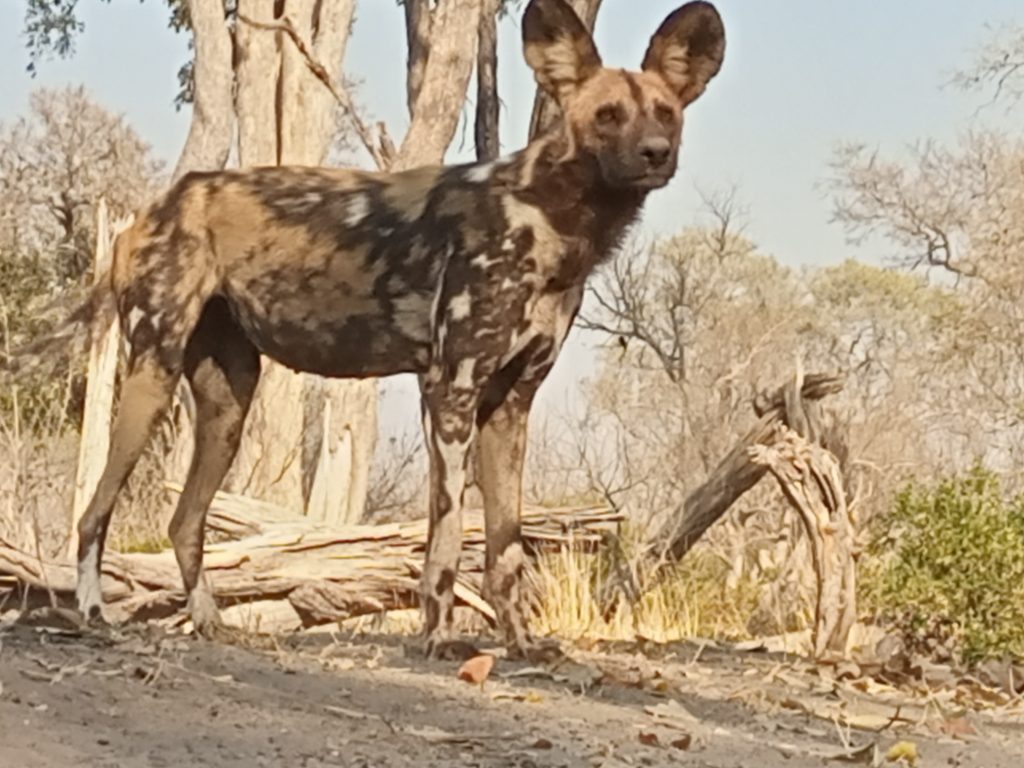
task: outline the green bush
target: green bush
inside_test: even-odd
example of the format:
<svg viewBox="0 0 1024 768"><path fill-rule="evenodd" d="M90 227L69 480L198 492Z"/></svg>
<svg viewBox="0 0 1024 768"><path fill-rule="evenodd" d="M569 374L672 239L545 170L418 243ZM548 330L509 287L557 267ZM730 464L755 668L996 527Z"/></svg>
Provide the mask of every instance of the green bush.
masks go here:
<svg viewBox="0 0 1024 768"><path fill-rule="evenodd" d="M909 486L897 498L891 513L877 522L875 534L862 569L863 605L873 607L883 619L893 622L913 647L933 647L936 640L968 663L1008 654L1024 657L1024 495L1011 498L1004 494L997 476L977 468L962 477L948 479L932 487Z"/></svg>

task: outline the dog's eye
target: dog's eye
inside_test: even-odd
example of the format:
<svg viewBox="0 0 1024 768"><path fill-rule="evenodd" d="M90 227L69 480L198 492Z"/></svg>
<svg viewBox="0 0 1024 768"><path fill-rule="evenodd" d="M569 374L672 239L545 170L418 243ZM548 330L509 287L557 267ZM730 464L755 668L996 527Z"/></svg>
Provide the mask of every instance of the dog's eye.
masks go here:
<svg viewBox="0 0 1024 768"><path fill-rule="evenodd" d="M598 124L605 126L612 126L620 124L625 121L625 114L621 105L613 104L600 107L597 111L595 117Z"/></svg>
<svg viewBox="0 0 1024 768"><path fill-rule="evenodd" d="M675 111L666 105L662 104L657 104L654 109L655 118L662 124L672 124L675 120Z"/></svg>

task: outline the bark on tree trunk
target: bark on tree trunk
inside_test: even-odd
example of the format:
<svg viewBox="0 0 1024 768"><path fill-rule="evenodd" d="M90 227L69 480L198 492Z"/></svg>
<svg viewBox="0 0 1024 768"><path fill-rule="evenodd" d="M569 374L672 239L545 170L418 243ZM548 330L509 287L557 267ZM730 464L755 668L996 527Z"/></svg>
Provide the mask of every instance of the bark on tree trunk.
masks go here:
<svg viewBox="0 0 1024 768"><path fill-rule="evenodd" d="M232 67L232 41L225 22L225 10L222 0L188 0L194 45L193 74L194 99L189 133L173 174L171 183L192 170L211 170L223 168L230 152L234 122L232 103L233 72Z"/></svg>
<svg viewBox="0 0 1024 768"><path fill-rule="evenodd" d="M407 46L407 108L410 115L415 114L415 105L423 80L430 42L431 22L430 0L406 0L403 4L405 13Z"/></svg>
<svg viewBox="0 0 1024 768"><path fill-rule="evenodd" d="M107 327L94 331L89 351L83 419L74 491L68 551L69 556L74 556L78 546L77 525L89 503L104 468L108 453L112 410L114 399L117 362L120 343L120 326L112 316ZM101 197L96 212L96 240L94 274L94 282L104 279L110 266L113 240L130 222L122 221L111 225L105 200Z"/></svg>
<svg viewBox="0 0 1024 768"><path fill-rule="evenodd" d="M499 126L499 102L497 90L497 14L499 6L499 0L483 0L480 19L477 59L477 98L474 136L477 159L482 162L496 159L500 153Z"/></svg>
<svg viewBox="0 0 1024 768"><path fill-rule="evenodd" d="M794 430L776 424L776 433L770 444L751 448L752 462L769 470L776 479L782 492L800 515L808 541L816 584L815 603L815 622L812 632L814 656L820 659L832 654L840 656L845 652L849 634L856 618L855 526L846 498L842 472L837 457L819 445L805 439Z"/></svg>
<svg viewBox="0 0 1024 768"><path fill-rule="evenodd" d="M410 49L409 67L411 122L400 149L393 171L424 165L435 165L443 162L445 152L453 138L459 120L474 62L482 0L440 0L430 13L428 45L421 46L417 37L409 38L418 47L416 52ZM418 14L428 13L422 0L414 14L420 35L426 24Z"/></svg>

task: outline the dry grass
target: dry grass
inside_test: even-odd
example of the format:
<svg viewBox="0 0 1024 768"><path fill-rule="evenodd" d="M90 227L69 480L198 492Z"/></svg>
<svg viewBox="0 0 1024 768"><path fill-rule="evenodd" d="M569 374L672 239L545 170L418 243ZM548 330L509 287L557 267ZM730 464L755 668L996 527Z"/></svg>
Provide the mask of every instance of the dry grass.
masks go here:
<svg viewBox="0 0 1024 768"><path fill-rule="evenodd" d="M14 385L0 396L0 536L14 545L44 557L51 557L66 547L69 515L78 441L67 417L70 383L56 382L34 398L28 398Z"/></svg>
<svg viewBox="0 0 1024 768"><path fill-rule="evenodd" d="M136 466L123 493L119 495L115 508L108 541L111 548L123 552L141 552L154 553L168 548L172 545L167 537L167 526L173 510L164 483L166 464L163 439L157 438L152 441Z"/></svg>
<svg viewBox="0 0 1024 768"><path fill-rule="evenodd" d="M611 639L630 640L641 637L661 642L697 637L739 639L747 637L747 622L757 606L758 589L743 582L736 586L727 586L726 569L720 559L696 549L684 564L668 568L656 582L644 588L638 601L631 603L620 593L615 599L614 610L603 611L614 570L611 553L587 553L575 548L566 548L559 552L543 556L530 573L536 595L534 629L539 633L569 639Z"/></svg>
<svg viewBox="0 0 1024 768"><path fill-rule="evenodd" d="M70 377L65 380L54 380L30 389L14 385L0 394L0 537L23 550L48 558L64 556L69 540L72 502L80 436L73 417L74 384ZM109 540L110 547L120 551L158 551L169 545L165 532L169 511L164 489L161 441L155 440L140 461L115 509Z"/></svg>

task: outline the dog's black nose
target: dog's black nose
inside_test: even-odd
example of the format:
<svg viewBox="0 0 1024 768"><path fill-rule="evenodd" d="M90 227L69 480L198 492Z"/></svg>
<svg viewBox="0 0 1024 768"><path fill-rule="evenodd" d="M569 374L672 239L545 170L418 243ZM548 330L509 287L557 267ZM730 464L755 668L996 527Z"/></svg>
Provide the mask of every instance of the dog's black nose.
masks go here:
<svg viewBox="0 0 1024 768"><path fill-rule="evenodd" d="M640 152L648 164L650 168L658 168L665 164L668 159L671 149L670 141L663 137L653 137L642 140L640 147Z"/></svg>

